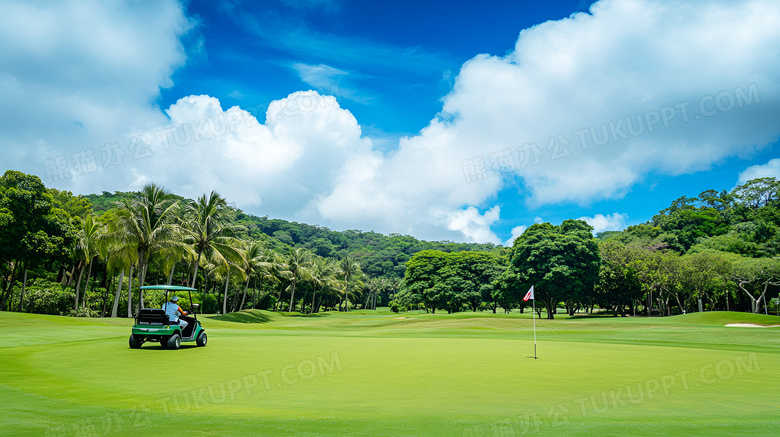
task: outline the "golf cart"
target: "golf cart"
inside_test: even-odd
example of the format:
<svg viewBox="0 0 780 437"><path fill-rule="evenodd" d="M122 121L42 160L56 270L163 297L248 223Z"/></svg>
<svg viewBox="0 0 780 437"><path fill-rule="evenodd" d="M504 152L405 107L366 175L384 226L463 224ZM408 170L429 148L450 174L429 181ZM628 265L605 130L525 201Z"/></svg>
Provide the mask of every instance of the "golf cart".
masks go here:
<svg viewBox="0 0 780 437"><path fill-rule="evenodd" d="M140 309L135 321L129 341L130 348L136 349L141 347L144 342L159 342L161 347L165 349L179 349L182 342L196 342L197 346L204 347L207 343L207 336L196 315L198 304L193 304L187 316L180 316L179 319L186 321L187 325L183 330L178 322L171 322L163 309L153 308L144 308ZM173 293L180 291L188 291L192 303L191 291L195 291L195 288L167 285L142 286L140 290L165 290L165 302L169 301L169 293Z"/></svg>

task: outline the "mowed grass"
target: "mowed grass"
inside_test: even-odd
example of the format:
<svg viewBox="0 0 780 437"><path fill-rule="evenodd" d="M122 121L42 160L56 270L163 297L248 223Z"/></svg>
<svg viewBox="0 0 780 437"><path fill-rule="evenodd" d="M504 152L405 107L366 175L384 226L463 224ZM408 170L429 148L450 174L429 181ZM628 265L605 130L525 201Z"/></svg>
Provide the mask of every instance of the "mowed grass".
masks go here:
<svg viewBox="0 0 780 437"><path fill-rule="evenodd" d="M538 359L533 359L533 332L530 314L457 313L447 314L394 313L383 310L309 315L249 311L221 316L200 316L210 338L205 349L186 342L180 351L168 351L148 343L140 350L128 349L130 319L81 319L0 312L0 435L169 435L185 431L208 436L245 435L531 435L776 435L780 427L780 328L725 328L726 323L780 324L780 317L719 312L659 318L565 317L537 321Z"/></svg>

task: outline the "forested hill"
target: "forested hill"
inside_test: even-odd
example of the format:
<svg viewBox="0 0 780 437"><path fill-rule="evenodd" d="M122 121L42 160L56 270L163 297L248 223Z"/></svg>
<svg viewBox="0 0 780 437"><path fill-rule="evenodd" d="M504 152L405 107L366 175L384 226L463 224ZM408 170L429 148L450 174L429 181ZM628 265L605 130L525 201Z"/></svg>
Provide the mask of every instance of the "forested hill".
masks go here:
<svg viewBox="0 0 780 437"><path fill-rule="evenodd" d="M363 272L372 277L402 278L405 271L405 264L412 255L423 250L438 250L446 252L475 251L499 251L502 247L491 244L459 243L444 241L425 241L406 235L394 234L386 235L370 231L366 232L358 230L335 231L326 227L263 217L259 217L236 210L236 224L240 226L243 239L266 242L273 249L280 250L288 246L301 246L322 257L339 258L349 254L359 261ZM134 199L137 193L131 192L119 192L111 193L104 191L103 193L84 196L91 202L94 213L101 214L115 208L118 201Z"/></svg>
<svg viewBox="0 0 780 437"><path fill-rule="evenodd" d="M629 227L622 231L609 231L598 234L599 239L619 242L625 245L660 250L672 250L680 254L708 251L733 253L749 257L780 257L780 208L778 197L780 182L773 178L760 178L752 180L729 191L706 190L695 197L680 197L645 223ZM322 257L339 258L348 253L359 261L365 273L372 277L403 278L406 262L414 253L431 249L446 252L475 251L499 252L503 247L485 244L422 241L410 236L394 234L389 235L355 230L336 231L320 226L255 216L236 210L236 223L241 225L244 239L265 241L267 245L278 250L290 246L302 246ZM128 192L104 193L86 196L94 212L100 214L116 207L116 201L135 198L137 193Z"/></svg>
<svg viewBox="0 0 780 437"><path fill-rule="evenodd" d="M642 247L658 250L670 249L680 254L706 252L719 252L732 253L754 258L780 256L780 182L773 178L757 178L728 191L707 190L694 197L680 197L645 223L629 227L623 231L599 233L598 237L603 240L616 241L628 246Z"/></svg>

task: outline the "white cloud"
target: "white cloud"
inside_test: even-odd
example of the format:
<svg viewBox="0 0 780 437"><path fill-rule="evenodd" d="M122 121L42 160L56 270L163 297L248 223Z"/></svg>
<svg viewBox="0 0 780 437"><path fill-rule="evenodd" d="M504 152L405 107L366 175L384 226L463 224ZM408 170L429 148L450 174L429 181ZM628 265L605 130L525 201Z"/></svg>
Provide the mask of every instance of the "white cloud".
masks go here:
<svg viewBox="0 0 780 437"><path fill-rule="evenodd" d="M780 4L773 2L664 2L630 0L599 2L592 7L592 14L578 14L563 20L548 22L523 31L513 52L502 58L481 55L464 64L452 93L445 99L444 111L457 115L456 127L462 138L473 132L471 154L486 153L505 147L515 150L524 143L537 144L543 156L539 165L528 165L519 171L533 194L533 204L552 204L564 201L583 203L605 198L620 198L650 170L673 175L706 169L715 161L777 140L780 128L770 120L780 105L776 75L780 60L766 56L767 50L780 43L780 28L773 23L780 18ZM666 107L675 109L676 118L669 121L667 129L661 120L651 131L646 120L655 121L654 111ZM730 99L755 87L753 105L728 109ZM715 109L713 97L723 92L721 110L711 117L696 118L702 98L705 110ZM592 135L602 136L602 127L617 139L599 147ZM625 118L638 115L643 125L634 122L636 135L629 134ZM567 152L553 145L547 140L560 135L559 147L569 144ZM682 107L688 111L689 123L683 121ZM580 138L585 138L585 151Z"/></svg>
<svg viewBox="0 0 780 437"><path fill-rule="evenodd" d="M624 230L626 219L628 219L628 215L615 212L616 213L605 215L601 214L597 214L593 217L581 217L577 220L582 220L586 222L594 228L593 233L596 234L605 231L611 231Z"/></svg>
<svg viewBox="0 0 780 437"><path fill-rule="evenodd" d="M469 205L486 207L506 183L498 177L488 177L477 182L465 183L462 165L464 159L483 155L487 168L491 166L489 154L508 149L519 159L518 147L529 143L541 155L514 162L534 205L568 202L587 204L596 200L620 198L649 172L673 175L704 170L723 158L751 151L777 140L780 129L774 117L780 107L780 90L776 76L780 60L767 55L780 43L780 4L768 1L675 3L646 0L604 1L594 4L590 14L577 14L563 20L547 22L521 32L514 51L503 58L480 54L462 66L452 91L443 99L443 112L415 137L401 139L398 150L370 163L371 171L354 180L346 178L319 204L338 204L340 214L356 220L380 218L388 223L414 223L428 214L427 204L455 210ZM600 230L615 226L624 216L617 214L595 223ZM598 145L603 130L612 139ZM634 122L629 131L626 116Z"/></svg>
<svg viewBox="0 0 780 437"><path fill-rule="evenodd" d="M346 75L349 73L324 64L314 65L309 65L302 63L294 63L292 67L298 74L301 80L311 86L316 88L325 89L329 88L334 83L339 81L341 77Z"/></svg>
<svg viewBox="0 0 780 437"><path fill-rule="evenodd" d="M498 237L490 230L490 226L499 219L500 209L498 206L494 206L481 215L476 207L469 207L465 209L447 212L445 213L448 222L447 229L461 232L469 241L480 243L491 243L498 244Z"/></svg>
<svg viewBox="0 0 780 437"><path fill-rule="evenodd" d="M773 1L670 2L647 0L605 0L593 5L590 13L547 22L521 32L514 51L503 57L480 55L463 64L440 114L415 136L402 138L396 147L384 153L376 147L350 112L315 92L297 92L272 104L262 121L237 108L222 109L220 102L209 96L185 96L164 113L152 103L162 87L170 86L172 72L187 60L179 38L193 26L177 2L138 3L131 7L101 2L81 3L73 1L34 6L11 3L0 17L0 40L15 43L0 45L4 68L0 76L0 137L7 166L43 175L43 159L59 156L66 158L88 146L98 150L105 142L119 142L127 153L120 165L52 185L80 192L135 188L144 181L155 180L183 195L196 196L215 188L246 211L342 228L408 233L424 238L500 242L491 229L501 219L495 196L518 174L533 205L573 202L583 204L606 198L620 198L649 172L673 175L703 170L726 157L749 152L777 140L780 130L775 118L780 109L779 58L770 55L780 44L780 4ZM482 155L490 173L492 153L508 149L515 158L516 172L466 183L464 160ZM294 48L295 34L287 34L279 43L284 48L309 53L329 53L323 59L355 56L359 41L343 53L332 53L332 39L312 47ZM301 78L316 87L345 73L327 65L297 65ZM621 227L626 214L589 217L597 231ZM219 119L237 123L221 134L203 136L201 121L218 123ZM128 150L128 143L135 134L149 139L153 156L141 159L145 147ZM375 52L372 62L399 64L396 50ZM415 66L432 57L415 50L401 56ZM596 145L603 126L612 138L603 145ZM660 120L663 108L675 108L674 119ZM700 101L716 114L701 117ZM625 119L642 122L632 134ZM519 159L518 146L530 145L524 159Z"/></svg>
<svg viewBox="0 0 780 437"><path fill-rule="evenodd" d="M171 76L174 70L185 63L186 55L179 38L195 25L185 15L180 3L173 0L134 3L65 0L57 2L4 2L0 19L0 58L0 96L0 142L3 146L4 163L8 167L39 174L47 185L51 183L44 167L44 160L59 157L71 164L71 154L93 147L97 150L106 143L127 143L128 132L165 122L165 117L153 103L161 88L172 85ZM99 188L108 190L128 188L110 181ZM79 189L79 181L71 180L68 189ZM95 159L102 166L99 150Z"/></svg>
<svg viewBox="0 0 780 437"><path fill-rule="evenodd" d="M755 165L749 167L739 174L739 179L738 186L748 181L756 178L773 177L780 180L780 158L770 159L766 164L760 165Z"/></svg>
<svg viewBox="0 0 780 437"><path fill-rule="evenodd" d="M520 226L514 227L511 231L511 236L503 245L509 247L513 246L515 239L524 233L524 232L527 228L527 226L522 225Z"/></svg>

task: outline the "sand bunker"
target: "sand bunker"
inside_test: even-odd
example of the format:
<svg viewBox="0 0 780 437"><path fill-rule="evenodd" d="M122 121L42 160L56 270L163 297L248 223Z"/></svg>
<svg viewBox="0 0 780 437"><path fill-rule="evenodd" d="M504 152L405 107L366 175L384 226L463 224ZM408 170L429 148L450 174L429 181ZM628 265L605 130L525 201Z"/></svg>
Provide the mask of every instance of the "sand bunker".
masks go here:
<svg viewBox="0 0 780 437"><path fill-rule="evenodd" d="M733 324L728 324L724 326L729 327L752 327L763 328L780 327L780 325L769 325L771 326L760 325L745 323L737 323Z"/></svg>

